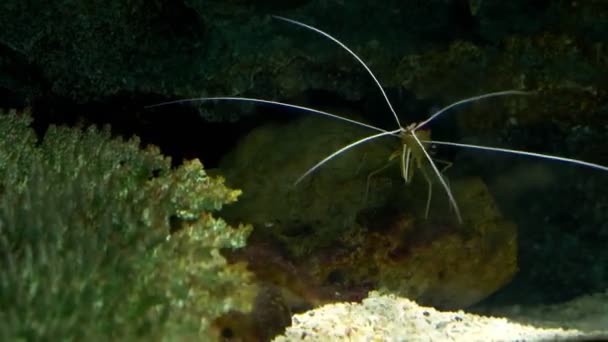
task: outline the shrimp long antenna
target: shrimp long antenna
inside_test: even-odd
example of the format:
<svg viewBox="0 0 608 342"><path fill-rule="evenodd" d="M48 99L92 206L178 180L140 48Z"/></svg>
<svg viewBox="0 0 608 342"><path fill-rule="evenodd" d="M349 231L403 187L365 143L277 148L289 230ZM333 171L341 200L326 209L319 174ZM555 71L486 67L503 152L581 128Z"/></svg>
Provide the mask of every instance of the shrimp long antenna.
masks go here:
<svg viewBox="0 0 608 342"><path fill-rule="evenodd" d="M334 152L319 162L309 169L303 174L294 182L294 186L298 184L305 178L309 175L327 162L331 160L335 157L348 150L354 147L364 143L368 141L389 135L394 135L400 132L402 129L397 129L392 131L387 131L372 135L358 140L345 146Z"/></svg>
<svg viewBox="0 0 608 342"><path fill-rule="evenodd" d="M504 91L494 92L468 98L460 100L449 105L439 110L425 120L417 124L414 130L421 128L435 119L442 114L451 109L455 107L460 105L477 101L483 99L493 97L511 95L528 95L532 94L532 92L517 90L506 90Z"/></svg>
<svg viewBox="0 0 608 342"><path fill-rule="evenodd" d="M381 132L387 132L387 131L375 126L371 125L327 112L307 107L275 101L255 98L243 97L201 97L197 98L193 98L170 101L147 106L144 108L152 108L166 105L199 102L222 101L236 101L257 103L274 105L294 109L305 111L325 116L344 121Z"/></svg>
<svg viewBox="0 0 608 342"><path fill-rule="evenodd" d="M604 171L608 171L608 167L598 164L584 161L576 159L558 156L512 149L485 146L470 144L430 140L420 140L423 142L432 144L449 146L466 148L479 150L499 152L532 157L563 162L574 164Z"/></svg>
<svg viewBox="0 0 608 342"><path fill-rule="evenodd" d="M274 15L271 17L296 25L308 29L322 35L336 43L350 54L364 67L367 72L372 78L382 94L397 123L399 127L403 127L402 126L399 119L386 93L381 84L375 75L363 60L354 52L343 43L336 38L325 32L319 29L314 27L292 19L287 18L280 16Z"/></svg>
<svg viewBox="0 0 608 342"><path fill-rule="evenodd" d="M414 140L419 146L434 171L440 182L447 194L456 214L458 220L461 225L463 220L457 203L452 193L450 188L429 154L422 143L427 141L421 140L416 136L415 132L411 132L411 136L415 139Z"/></svg>

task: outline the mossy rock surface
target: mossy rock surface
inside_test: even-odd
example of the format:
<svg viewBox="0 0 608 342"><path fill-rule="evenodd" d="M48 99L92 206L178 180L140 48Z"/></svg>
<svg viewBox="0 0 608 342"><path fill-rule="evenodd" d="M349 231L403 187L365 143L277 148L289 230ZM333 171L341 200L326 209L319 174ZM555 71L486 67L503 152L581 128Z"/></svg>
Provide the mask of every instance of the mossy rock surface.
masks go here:
<svg viewBox="0 0 608 342"><path fill-rule="evenodd" d="M452 308L468 306L484 298L508 282L517 270L516 226L503 218L483 182L476 178L451 178L452 189L462 212L464 223L459 223L440 184L434 184L429 218L424 218L427 190L425 178L419 173L411 184L405 186L396 162L367 180L369 174L387 165L392 150L400 148L399 140L394 137L368 143L336 157L294 186L294 182L311 167L337 149L364 136L366 129L325 118L308 116L286 123L266 125L251 132L220 165L230 185L244 188L244 195L240 202L225 212L228 217L250 221L256 226L257 241L266 241L268 247L282 254L306 274L312 286L338 288L345 298L355 298L363 289L382 288L438 306ZM298 283L286 281L288 286Z"/></svg>

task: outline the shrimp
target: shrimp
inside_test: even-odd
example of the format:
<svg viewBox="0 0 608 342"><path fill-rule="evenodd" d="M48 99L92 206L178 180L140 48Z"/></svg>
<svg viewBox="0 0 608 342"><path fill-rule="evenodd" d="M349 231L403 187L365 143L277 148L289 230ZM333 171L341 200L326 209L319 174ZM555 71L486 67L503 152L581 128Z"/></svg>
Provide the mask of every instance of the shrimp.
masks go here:
<svg viewBox="0 0 608 342"><path fill-rule="evenodd" d="M355 147L373 140L389 136L399 138L401 144L399 153L401 173L406 184L410 183L413 177L414 169L420 170L426 180L428 187L425 217L428 217L434 179L438 180L441 186L447 195L452 209L459 223L463 223L462 216L456 199L445 177L428 151L429 145L439 145L511 154L563 162L608 172L608 167L598 164L576 159L552 155L512 149L444 141L432 140L426 126L446 112L458 106L489 98L503 96L523 96L534 95L534 91L520 90L516 89L493 92L475 96L457 101L442 108L435 112L424 121L403 126L400 120L379 80L368 66L359 56L343 43L331 35L313 26L291 19L279 16L273 16L273 18L307 29L321 35L337 44L354 58L366 71L373 80L383 97L395 120L397 128L393 130L387 130L365 123L320 110L303 106L270 100L248 97L201 97L164 102L152 105L146 108L177 104L212 101L238 101L270 105L285 107L328 117L364 127L378 132L353 142L335 151L304 172L300 177L295 180L294 185L298 185L301 181L319 169L328 162L345 152Z"/></svg>

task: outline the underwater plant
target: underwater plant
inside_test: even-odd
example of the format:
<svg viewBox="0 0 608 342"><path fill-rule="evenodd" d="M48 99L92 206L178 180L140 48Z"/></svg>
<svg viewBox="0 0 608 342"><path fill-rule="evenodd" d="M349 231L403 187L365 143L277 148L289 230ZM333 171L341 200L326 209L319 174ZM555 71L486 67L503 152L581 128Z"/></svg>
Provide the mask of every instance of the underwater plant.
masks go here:
<svg viewBox="0 0 608 342"><path fill-rule="evenodd" d="M0 114L0 276L0 341L53 340L176 340L194 338L207 340L215 336L212 327L213 320L231 310L250 310L255 295L249 273L242 264L229 264L219 250L243 247L252 227L247 225L231 226L212 214L225 204L235 201L241 191L225 188L222 178L208 176L198 160L187 161L177 168L171 168L171 161L152 145L142 149L138 137L127 140L113 138L108 127L81 129L51 126L40 142L30 125L33 121L27 113L12 111Z"/></svg>

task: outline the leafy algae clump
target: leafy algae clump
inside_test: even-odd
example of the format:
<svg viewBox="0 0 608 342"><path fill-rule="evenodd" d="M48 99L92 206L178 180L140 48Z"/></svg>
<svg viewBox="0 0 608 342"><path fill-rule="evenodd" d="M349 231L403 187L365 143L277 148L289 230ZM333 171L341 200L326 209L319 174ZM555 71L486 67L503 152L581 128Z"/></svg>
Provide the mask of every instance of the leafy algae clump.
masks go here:
<svg viewBox="0 0 608 342"><path fill-rule="evenodd" d="M156 147L141 148L137 137L126 141L111 137L109 130L91 127L85 130L51 126L40 143L31 127L29 114L13 112L0 113L0 256L0 340L78 340L137 339L168 340L211 337L211 321L230 310L249 310L254 295L245 266L238 264L228 264L219 249L243 247L251 226L231 227L210 213L237 199L240 192L226 188L222 179L209 177L198 160L192 160L172 170L169 158L162 156Z"/></svg>

